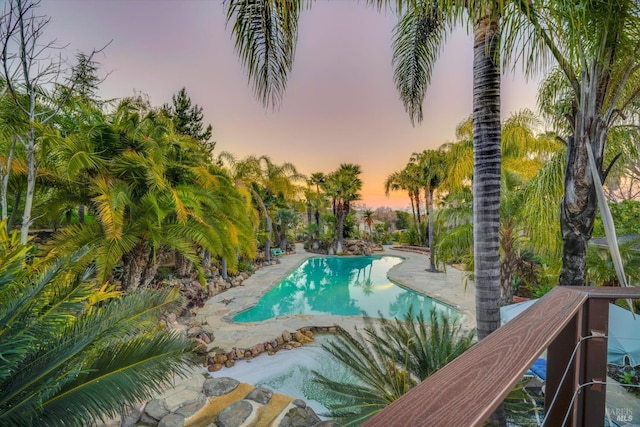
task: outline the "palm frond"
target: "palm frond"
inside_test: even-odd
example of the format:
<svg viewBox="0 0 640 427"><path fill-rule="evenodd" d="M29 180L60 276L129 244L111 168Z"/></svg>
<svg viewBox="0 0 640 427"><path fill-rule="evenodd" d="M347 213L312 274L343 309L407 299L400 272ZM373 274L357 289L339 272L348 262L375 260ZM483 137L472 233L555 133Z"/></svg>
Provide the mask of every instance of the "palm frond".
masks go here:
<svg viewBox="0 0 640 427"><path fill-rule="evenodd" d="M422 106L427 87L430 81L432 70L441 48L446 34L446 28L437 3L432 1L417 1L409 3L394 30L393 51L394 81L404 105L405 109L409 114L413 124L422 121Z"/></svg>
<svg viewBox="0 0 640 427"><path fill-rule="evenodd" d="M354 376L347 381L335 381L314 371L314 381L322 387L331 400L326 406L331 410L331 415L339 419L340 423L346 425L358 425L407 392L408 390L469 348L473 342L474 332L463 332L457 319L452 320L434 311L430 314L430 324L426 323L423 313L415 315L411 309L402 319L388 320L384 318L375 319L365 316L365 328L361 331L357 331L352 335L339 328L336 340L322 346Z"/></svg>
<svg viewBox="0 0 640 427"><path fill-rule="evenodd" d="M250 81L252 80L255 93L262 103L268 106L277 106L281 101L294 60L300 10L300 2L280 0L230 0L226 2L227 8L227 23L234 21L232 30L235 38L235 48L240 57L242 64L247 68Z"/></svg>

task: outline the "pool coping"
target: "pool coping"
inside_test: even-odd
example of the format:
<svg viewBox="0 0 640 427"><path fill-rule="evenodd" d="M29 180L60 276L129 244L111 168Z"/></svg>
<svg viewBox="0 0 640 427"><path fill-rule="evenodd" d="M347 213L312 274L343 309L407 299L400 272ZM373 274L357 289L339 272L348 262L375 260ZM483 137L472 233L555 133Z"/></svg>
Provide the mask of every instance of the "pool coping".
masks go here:
<svg viewBox="0 0 640 427"><path fill-rule="evenodd" d="M197 320L212 327L215 338L209 347L223 349L227 352L233 348L245 349L274 338L285 330L292 331L302 328L339 326L348 331L364 325L362 316L308 315L301 314L283 316L259 322L248 322L238 323L231 320L232 316L255 305L265 293L309 258L322 255L305 251L302 244L297 244L295 253L280 257L278 264L261 268L243 282L242 286L232 288L209 299L196 315ZM465 286L464 273L449 267L446 272L436 273L427 271L428 263L428 255L397 250L392 247L385 246L383 251L374 254L399 256L403 261L391 268L388 273L389 279L402 286L449 305L464 315L463 326L470 329L475 328L475 293L472 285Z"/></svg>

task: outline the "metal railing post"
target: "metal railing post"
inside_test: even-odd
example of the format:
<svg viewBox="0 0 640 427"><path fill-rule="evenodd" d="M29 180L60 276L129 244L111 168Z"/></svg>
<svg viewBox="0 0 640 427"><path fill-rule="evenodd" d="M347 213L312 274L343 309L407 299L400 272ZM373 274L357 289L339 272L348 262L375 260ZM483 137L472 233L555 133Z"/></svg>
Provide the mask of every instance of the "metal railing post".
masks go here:
<svg viewBox="0 0 640 427"><path fill-rule="evenodd" d="M588 384L595 381L595 384L587 385L582 388L577 396L577 425L603 426L605 418L606 394L606 386L599 382L606 382L607 366L607 339L609 306L609 300L603 299L590 298L585 307L586 313L583 332L583 336L590 337L583 344L582 361L581 384Z"/></svg>
<svg viewBox="0 0 640 427"><path fill-rule="evenodd" d="M566 325L548 347L547 354L547 374L545 390L545 425L552 426L562 426L568 411L571 411L566 425L575 426L574 408L570 408L573 392L577 386L579 379L580 354L576 354L572 362L572 356L577 345L580 340L580 333L582 329L582 311L581 309ZM580 352L579 347L576 353Z"/></svg>

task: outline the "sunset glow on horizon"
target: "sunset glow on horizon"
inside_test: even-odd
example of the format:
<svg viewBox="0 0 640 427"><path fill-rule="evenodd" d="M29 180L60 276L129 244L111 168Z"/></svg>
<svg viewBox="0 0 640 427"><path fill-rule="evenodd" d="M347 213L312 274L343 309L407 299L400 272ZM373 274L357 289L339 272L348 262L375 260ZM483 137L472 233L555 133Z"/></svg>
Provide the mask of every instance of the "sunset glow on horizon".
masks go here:
<svg viewBox="0 0 640 427"><path fill-rule="evenodd" d="M44 0L38 11L51 17L44 39L57 39L68 46L65 53L72 58L77 51L88 52L112 42L96 59L108 77L99 87L102 100L132 96L134 89L149 95L152 105L158 106L171 101L171 96L184 86L193 102L203 107L206 123L212 124L217 153L227 150L239 158L251 154L268 156L276 163L292 162L301 173L332 172L342 163L358 163L363 171L362 205L373 208L384 206L401 209L409 208L409 200L405 192L394 192L388 198L384 193L384 181L389 174L404 167L412 153L436 147L453 140L456 125L472 113L472 42L463 29L449 36L435 67L424 105L424 121L413 128L394 87L391 60L391 42L396 16L390 12L380 13L360 2L317 2L301 15L296 58L282 105L275 111L265 108L254 96L250 82L236 55L230 29L225 27L225 13L220 1L112 1ZM536 83L526 84L522 76L509 74L503 78L502 118L523 107L535 110Z"/></svg>

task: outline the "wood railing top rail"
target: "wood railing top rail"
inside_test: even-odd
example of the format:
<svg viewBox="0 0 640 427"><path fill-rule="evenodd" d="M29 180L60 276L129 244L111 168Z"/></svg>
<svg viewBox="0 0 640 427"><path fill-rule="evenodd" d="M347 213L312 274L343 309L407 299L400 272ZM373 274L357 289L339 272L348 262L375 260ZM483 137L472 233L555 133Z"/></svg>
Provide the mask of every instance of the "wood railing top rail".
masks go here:
<svg viewBox="0 0 640 427"><path fill-rule="evenodd" d="M556 287L546 295L518 316L474 346L462 355L438 371L362 425L369 427L406 426L481 426L518 382L526 371L581 308L589 298L640 298L640 288L568 287Z"/></svg>

